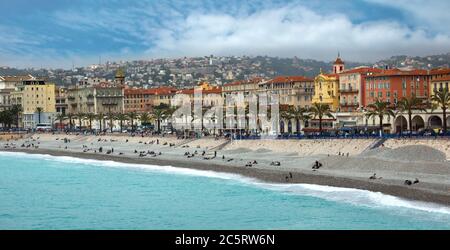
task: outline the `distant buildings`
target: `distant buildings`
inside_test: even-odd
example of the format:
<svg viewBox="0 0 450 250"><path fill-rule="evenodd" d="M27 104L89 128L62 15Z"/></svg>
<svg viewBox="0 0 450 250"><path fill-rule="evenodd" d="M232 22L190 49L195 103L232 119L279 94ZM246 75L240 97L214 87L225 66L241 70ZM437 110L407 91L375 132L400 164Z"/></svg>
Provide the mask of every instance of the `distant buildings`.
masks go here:
<svg viewBox="0 0 450 250"><path fill-rule="evenodd" d="M229 68L225 59L214 57L165 61L161 66L133 68L132 76L139 76L142 81L131 80L122 66L107 64L108 70L114 69L113 80L94 76L90 74L75 76L69 80L73 82L69 87L55 88L55 85L31 76L0 76L0 111L11 108L13 104L22 105L23 113L20 123L24 128L33 128L39 123L54 123L57 114L101 114L106 115L110 114L149 113L157 106L164 104L169 106L178 105L172 98L176 95L182 95L193 103L199 100L205 108L220 105L230 96L240 94L245 97L255 94L276 97L283 108L289 106L309 108L314 102L330 105L334 118L326 118L323 125L324 129L347 129L365 126L376 126L378 117L369 119L364 116L368 106L378 100L389 102L394 108L401 99L415 96L426 101L437 91L450 86L450 68L427 70L408 68L403 69L360 67L346 69L344 61L338 56L328 72L322 71L314 79L304 76L270 76L271 72L258 76L246 73L244 80L235 80L230 83L219 84L222 80L233 79L247 68L261 67L260 63L246 62L247 58L229 59L245 63L235 68ZM443 119L437 115L421 115L413 118L412 128L421 129L428 125L433 128L439 127ZM385 118L386 130L400 131L405 129L406 123L401 113L394 118ZM197 83L195 87L171 87L178 81L189 81L206 79ZM292 131L294 127L299 127L300 122L283 121L280 131ZM313 132L317 123L317 119L312 119L309 125ZM201 96L196 96L197 90L201 90ZM160 82L165 82L167 86L160 86ZM203 68L200 73L193 69ZM101 70L101 66L94 69ZM146 88L140 87L148 84Z"/></svg>

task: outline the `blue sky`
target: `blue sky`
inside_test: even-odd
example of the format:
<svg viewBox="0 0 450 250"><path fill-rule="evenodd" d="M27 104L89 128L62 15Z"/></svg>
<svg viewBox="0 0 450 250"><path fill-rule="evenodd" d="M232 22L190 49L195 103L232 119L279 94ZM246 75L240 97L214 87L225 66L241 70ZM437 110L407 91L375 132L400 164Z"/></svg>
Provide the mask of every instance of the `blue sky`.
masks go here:
<svg viewBox="0 0 450 250"><path fill-rule="evenodd" d="M450 1L444 0L427 1L417 0L359 0L347 1L319 0L313 1L291 0L193 0L187 1L171 0L0 0L0 66L31 67L71 67L73 61L78 67L96 63L102 56L102 61L144 59L167 57L218 55L262 55L309 58L328 61L333 59L339 50L346 60L369 62L400 54L415 55L426 55L450 52L450 16L446 13L450 8Z"/></svg>

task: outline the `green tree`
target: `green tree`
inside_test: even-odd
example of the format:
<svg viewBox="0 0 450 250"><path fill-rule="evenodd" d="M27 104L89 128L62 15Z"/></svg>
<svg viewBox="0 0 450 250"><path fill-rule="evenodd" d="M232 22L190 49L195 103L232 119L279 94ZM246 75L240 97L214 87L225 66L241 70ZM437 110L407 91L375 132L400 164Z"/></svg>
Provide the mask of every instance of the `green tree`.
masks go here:
<svg viewBox="0 0 450 250"><path fill-rule="evenodd" d="M156 107L155 107L151 115L153 119L157 122L157 132L160 133L160 127L162 120L166 118L166 108Z"/></svg>
<svg viewBox="0 0 450 250"><path fill-rule="evenodd" d="M12 123L13 123L14 119L13 113L9 110L5 110L5 111L0 112L0 123L2 123L4 128L5 127L6 127L10 128Z"/></svg>
<svg viewBox="0 0 450 250"><path fill-rule="evenodd" d="M139 119L142 125L147 124L149 124L151 120L151 118L148 113L142 113L141 115L140 113Z"/></svg>
<svg viewBox="0 0 450 250"><path fill-rule="evenodd" d="M37 106L36 111L38 114L38 122L40 125L41 121L41 115L43 111L43 108L42 107L38 107Z"/></svg>
<svg viewBox="0 0 450 250"><path fill-rule="evenodd" d="M89 130L92 131L92 121L96 119L98 117L93 113L87 113L85 116L85 117L89 122Z"/></svg>
<svg viewBox="0 0 450 250"><path fill-rule="evenodd" d="M406 112L408 115L409 129L409 133L411 136L412 132L412 114L415 110L426 111L423 101L415 96L413 96L409 98L403 97L398 103L398 108L400 112Z"/></svg>
<svg viewBox="0 0 450 250"><path fill-rule="evenodd" d="M97 114L95 119L99 122L99 127L100 131L103 131L104 126L102 125L104 125L104 121L105 115L102 113L98 113L100 114Z"/></svg>
<svg viewBox="0 0 450 250"><path fill-rule="evenodd" d="M59 122L60 128L61 131L62 129L63 123L66 118L66 116L64 114L60 113L58 113L56 117L56 118Z"/></svg>
<svg viewBox="0 0 450 250"><path fill-rule="evenodd" d="M114 125L113 120L114 122L115 117L114 113L109 112L107 116L109 120L110 132L113 133L113 129Z"/></svg>
<svg viewBox="0 0 450 250"><path fill-rule="evenodd" d="M119 121L120 129L121 134L123 130L123 121L126 121L128 118L128 116L124 114L120 113L118 114L117 114L115 118Z"/></svg>
<svg viewBox="0 0 450 250"><path fill-rule="evenodd" d="M14 121L17 128L19 128L19 122L20 118L19 120L20 115L23 110L21 105L17 104L13 105L12 105L11 109L10 109L14 117Z"/></svg>
<svg viewBox="0 0 450 250"><path fill-rule="evenodd" d="M130 112L128 115L129 120L130 120L131 126L133 133L135 130L134 122L137 118L138 120L138 114L135 112Z"/></svg>
<svg viewBox="0 0 450 250"><path fill-rule="evenodd" d="M290 106L287 112L291 115L292 119L295 119L297 124L299 124L300 121L303 121L305 123L311 119L311 115L308 113L308 109L301 107ZM298 134L300 134L300 127L301 126L297 125L296 132Z"/></svg>
<svg viewBox="0 0 450 250"><path fill-rule="evenodd" d="M80 112L75 116L78 118L79 122L79 127L80 131L82 127L82 121L84 120L85 114L84 114Z"/></svg>
<svg viewBox="0 0 450 250"><path fill-rule="evenodd" d="M443 114L443 131L445 135L447 131L447 120L446 116L447 114L447 110L450 105L450 94L448 89L446 88L442 88L433 95L431 99L438 105L439 105L442 110Z"/></svg>
<svg viewBox="0 0 450 250"><path fill-rule="evenodd" d="M68 113L67 115L67 119L69 119L69 130L72 130L73 128L73 120L75 117L75 115L71 113Z"/></svg>
<svg viewBox="0 0 450 250"><path fill-rule="evenodd" d="M384 132L383 131L383 119L385 115L395 117L395 114L393 110L388 102L384 102L377 99L375 103L369 104L367 107L369 111L365 115L369 118L374 117L378 117L380 121L379 126L380 133Z"/></svg>
<svg viewBox="0 0 450 250"><path fill-rule="evenodd" d="M314 103L311 108L310 110L313 115L313 117L317 117L319 120L319 131L321 135L322 133L322 121L324 116L331 117L329 118L334 118L331 112L330 106L328 104Z"/></svg>

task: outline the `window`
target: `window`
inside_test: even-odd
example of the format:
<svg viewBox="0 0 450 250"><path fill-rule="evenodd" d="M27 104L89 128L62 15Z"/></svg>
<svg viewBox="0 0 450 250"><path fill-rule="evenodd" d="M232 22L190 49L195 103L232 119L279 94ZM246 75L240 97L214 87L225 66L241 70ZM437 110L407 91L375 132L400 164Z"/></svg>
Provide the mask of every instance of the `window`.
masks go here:
<svg viewBox="0 0 450 250"><path fill-rule="evenodd" d="M378 92L378 97L381 98L382 98L382 92Z"/></svg>

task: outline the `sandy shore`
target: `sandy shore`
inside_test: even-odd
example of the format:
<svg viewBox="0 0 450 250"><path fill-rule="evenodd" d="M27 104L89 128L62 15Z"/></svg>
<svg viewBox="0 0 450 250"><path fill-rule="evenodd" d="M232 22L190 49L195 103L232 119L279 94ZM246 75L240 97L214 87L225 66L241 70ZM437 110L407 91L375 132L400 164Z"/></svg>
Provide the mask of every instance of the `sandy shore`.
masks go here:
<svg viewBox="0 0 450 250"><path fill-rule="evenodd" d="M450 166L445 153L427 146L399 146L395 149L383 148L366 150L374 141L352 140L311 140L293 141L277 140L247 141L228 143L224 140L207 139L193 140L181 140L171 137L150 137L98 136L54 135L42 134L31 137L0 143L0 150L60 156L68 156L101 160L110 160L128 163L162 165L239 174L268 182L283 183L303 183L362 189L396 196L408 199L437 203L450 206ZM317 171L312 171L311 167L317 159L324 165ZM409 186L404 184L405 179L413 180L417 177L421 182ZM154 151L154 155L139 156L135 151L140 152ZM339 151L346 155L340 156L334 153L340 149L347 149L352 152ZM383 179L368 180L374 172ZM245 167L248 161L258 161L250 167ZM280 162L280 166L271 165L272 160ZM197 154L189 158L185 154L193 154L197 150ZM113 153L105 154L110 149L114 149ZM286 144L290 149L281 150ZM64 142L63 138L67 138L71 142ZM272 146L264 148L264 144L269 144ZM102 147L102 154L97 150ZM217 157L213 158L215 152Z"/></svg>

